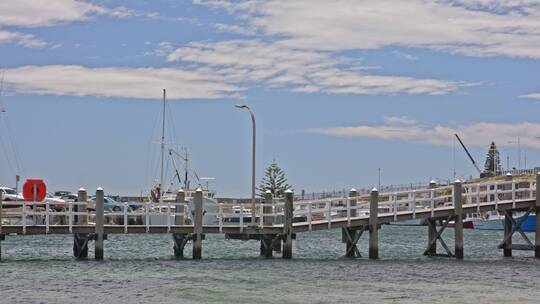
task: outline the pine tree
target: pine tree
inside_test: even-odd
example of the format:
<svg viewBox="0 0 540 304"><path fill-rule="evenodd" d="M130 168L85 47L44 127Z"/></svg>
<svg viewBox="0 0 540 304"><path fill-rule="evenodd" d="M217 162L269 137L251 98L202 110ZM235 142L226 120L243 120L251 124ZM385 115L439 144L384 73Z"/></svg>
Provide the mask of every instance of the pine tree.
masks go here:
<svg viewBox="0 0 540 304"><path fill-rule="evenodd" d="M271 165L265 169L265 173L263 178L261 182L257 188L260 197L264 197L267 190L270 190L274 197L283 197L286 190L292 190L291 186L287 183L287 179L284 171L279 167L274 160Z"/></svg>
<svg viewBox="0 0 540 304"><path fill-rule="evenodd" d="M485 167L484 165L485 170L483 171L491 173L495 175L501 171L500 161L500 157L499 152L496 146L495 142L492 142L486 156Z"/></svg>

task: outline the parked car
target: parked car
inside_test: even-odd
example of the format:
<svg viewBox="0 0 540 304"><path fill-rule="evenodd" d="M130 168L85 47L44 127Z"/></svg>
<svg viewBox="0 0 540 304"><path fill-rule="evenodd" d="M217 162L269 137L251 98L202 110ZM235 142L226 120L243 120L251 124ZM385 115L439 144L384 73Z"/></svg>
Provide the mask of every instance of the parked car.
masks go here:
<svg viewBox="0 0 540 304"><path fill-rule="evenodd" d="M122 203L118 202L113 199L109 197L104 197L104 210L111 210L116 212L121 211L122 211L125 205ZM88 202L87 209L94 210L95 210L95 196L90 198Z"/></svg>
<svg viewBox="0 0 540 304"><path fill-rule="evenodd" d="M73 194L69 191L58 191L54 192L53 196L57 198L61 198L68 195Z"/></svg>
<svg viewBox="0 0 540 304"><path fill-rule="evenodd" d="M24 200L23 196L18 194L15 189L14 189L7 187L0 187L0 191L2 192L2 197L4 201L15 201Z"/></svg>
<svg viewBox="0 0 540 304"><path fill-rule="evenodd" d="M51 193L47 193L45 200L47 202L48 202L51 209L57 211L61 211L65 209L63 208L67 208L66 201L66 200L56 197L54 197ZM44 207L44 205L37 205L40 207Z"/></svg>
<svg viewBox="0 0 540 304"><path fill-rule="evenodd" d="M0 191L2 194L2 200L3 202L22 201L24 200L23 196L18 194L15 189L14 189L7 187L0 187ZM15 208L20 206L14 205L2 204L4 209L5 208Z"/></svg>
<svg viewBox="0 0 540 304"><path fill-rule="evenodd" d="M78 195L70 193L71 194L67 194L60 197L62 199L68 202L77 202L78 200Z"/></svg>

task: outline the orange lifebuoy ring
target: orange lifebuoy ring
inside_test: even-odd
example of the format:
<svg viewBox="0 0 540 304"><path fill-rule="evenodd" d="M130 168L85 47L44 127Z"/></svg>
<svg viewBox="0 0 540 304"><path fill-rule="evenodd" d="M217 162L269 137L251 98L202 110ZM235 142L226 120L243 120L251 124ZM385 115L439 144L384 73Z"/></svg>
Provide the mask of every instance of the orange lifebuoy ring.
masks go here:
<svg viewBox="0 0 540 304"><path fill-rule="evenodd" d="M45 182L41 179L26 179L23 185L23 196L26 201L43 201L46 197L47 190Z"/></svg>

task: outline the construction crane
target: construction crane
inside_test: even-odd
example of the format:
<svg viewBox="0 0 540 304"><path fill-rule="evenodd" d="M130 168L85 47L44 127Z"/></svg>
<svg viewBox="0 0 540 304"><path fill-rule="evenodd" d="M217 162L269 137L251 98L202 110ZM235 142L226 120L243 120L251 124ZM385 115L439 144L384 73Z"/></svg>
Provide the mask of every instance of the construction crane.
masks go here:
<svg viewBox="0 0 540 304"><path fill-rule="evenodd" d="M477 165L475 161L464 144L456 132L455 137L456 137L463 148L474 166L480 175L482 174L481 171Z"/></svg>

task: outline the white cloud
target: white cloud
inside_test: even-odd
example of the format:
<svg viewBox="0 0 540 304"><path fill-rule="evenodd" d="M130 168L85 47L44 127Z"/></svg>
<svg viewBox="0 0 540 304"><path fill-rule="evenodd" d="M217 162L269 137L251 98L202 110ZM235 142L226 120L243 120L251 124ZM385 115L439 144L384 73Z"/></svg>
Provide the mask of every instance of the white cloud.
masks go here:
<svg viewBox="0 0 540 304"><path fill-rule="evenodd" d="M255 30L252 29L244 26L235 25L233 24L228 24L218 23L214 25L216 29L217 29L222 32L229 32L241 35L248 36L252 36L256 34Z"/></svg>
<svg viewBox="0 0 540 304"><path fill-rule="evenodd" d="M8 31L0 30L0 44L14 43L28 48L39 48L46 47L47 43L35 37L34 35Z"/></svg>
<svg viewBox="0 0 540 304"><path fill-rule="evenodd" d="M176 49L166 42L162 43L155 53L166 57L168 61L180 61L186 63L194 63L200 67L213 71L236 82L253 81L268 87L284 87L291 86L292 91L301 92L320 92L340 94L395 94L399 93L441 95L457 90L464 83L432 79L419 79L410 77L369 75L364 72L362 67L352 60L344 57L336 57L330 52L293 48L280 42L265 42L258 40L231 40L212 43L193 42Z"/></svg>
<svg viewBox="0 0 540 304"><path fill-rule="evenodd" d="M91 68L81 66L61 65L51 65L47 66L27 66L5 70L5 77L4 81L7 88L22 93L64 95L83 96L119 97L149 99L159 98L161 89L166 88L170 99L210 99L230 97L238 94L241 88L229 83L226 79L207 71L194 69L186 70L163 68L125 68L121 67Z"/></svg>
<svg viewBox="0 0 540 304"><path fill-rule="evenodd" d="M371 138L385 140L398 140L402 141L424 143L438 145L452 145L454 133L457 133L468 145L485 147L492 141L494 141L500 146L507 146L519 136L521 141L521 146L540 149L540 124L527 122L513 123L500 123L480 122L457 126L446 126L442 125L430 126L423 126L416 123L400 124L391 123L394 121L401 121L403 118L397 118L385 119L386 124L373 126L364 125L324 128L313 128L308 130L309 132L323 134L336 137L367 138Z"/></svg>
<svg viewBox="0 0 540 304"><path fill-rule="evenodd" d="M522 95L519 97L524 98L536 99L538 103L539 101L540 103L540 93L532 93L530 94Z"/></svg>
<svg viewBox="0 0 540 304"><path fill-rule="evenodd" d="M540 5L538 1L482 0L443 0L435 1L413 0L404 1L386 0L371 1L349 0L304 0L290 1L286 0L218 1L199 1L194 2L226 10L249 22L255 27L274 37L284 37L284 42L296 48L339 51L361 49L376 49L390 46L426 48L473 56L503 56L533 58L540 58Z"/></svg>
<svg viewBox="0 0 540 304"><path fill-rule="evenodd" d="M0 1L0 26L17 26L26 27L51 26L60 23L86 20L94 15L107 13L107 9L84 1L70 0L38 1L32 0L18 0L16 1Z"/></svg>

